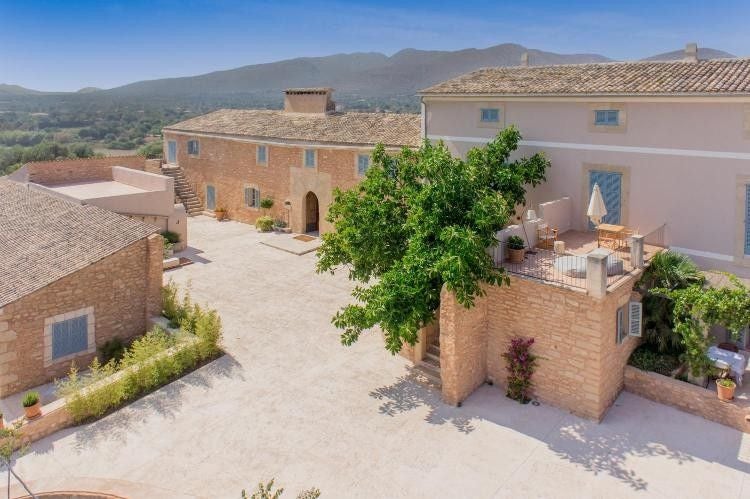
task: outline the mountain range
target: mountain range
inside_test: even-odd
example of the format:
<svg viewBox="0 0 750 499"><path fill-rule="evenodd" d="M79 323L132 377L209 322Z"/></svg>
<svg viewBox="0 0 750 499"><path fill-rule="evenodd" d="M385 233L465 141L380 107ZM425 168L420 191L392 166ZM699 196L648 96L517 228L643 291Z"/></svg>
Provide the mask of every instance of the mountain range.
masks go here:
<svg viewBox="0 0 750 499"><path fill-rule="evenodd" d="M434 51L406 49L389 56L377 52L341 54L319 57L304 57L263 64L252 65L194 76L141 81L106 90L87 87L77 92L92 95L106 95L112 97L193 97L230 96L234 94L249 94L278 98L280 90L291 87L310 86L333 86L339 95L347 95L349 101L357 97L397 98L411 96L420 89L481 67L518 65L522 54L528 52L531 65L607 62L612 60L600 54L561 54L526 48L517 44L506 43L483 49L473 48L455 51ZM13 85L0 84L0 96L27 95L40 95L45 93ZM699 52L699 58L733 57L730 53L703 47ZM644 60L673 60L683 57L683 51L674 51L649 57Z"/></svg>

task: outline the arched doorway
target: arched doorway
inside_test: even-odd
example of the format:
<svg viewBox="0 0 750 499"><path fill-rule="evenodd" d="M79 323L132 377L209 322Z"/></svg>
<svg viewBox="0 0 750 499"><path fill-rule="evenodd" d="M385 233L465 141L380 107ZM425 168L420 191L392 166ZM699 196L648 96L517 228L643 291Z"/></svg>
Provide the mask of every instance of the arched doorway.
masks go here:
<svg viewBox="0 0 750 499"><path fill-rule="evenodd" d="M315 232L319 231L319 204L317 196L311 191L307 193L305 201L305 232Z"/></svg>

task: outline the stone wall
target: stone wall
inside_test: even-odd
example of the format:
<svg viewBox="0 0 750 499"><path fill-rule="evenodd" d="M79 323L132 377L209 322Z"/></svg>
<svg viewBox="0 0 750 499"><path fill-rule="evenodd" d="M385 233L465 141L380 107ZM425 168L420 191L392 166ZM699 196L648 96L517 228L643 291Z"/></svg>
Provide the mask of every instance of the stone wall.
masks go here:
<svg viewBox="0 0 750 499"><path fill-rule="evenodd" d="M657 402L675 407L681 410L736 429L750 434L750 404L736 401L730 402L723 402L718 399L716 392L675 379L652 372L642 371L632 366L625 366L624 387L629 392Z"/></svg>
<svg viewBox="0 0 750 499"><path fill-rule="evenodd" d="M216 206L226 208L230 219L253 224L257 218L263 215L263 209L246 207L244 200L244 187L254 187L260 190L261 198L271 197L275 203L270 212L271 216L289 221L293 231L304 232L305 197L310 190L318 197L320 227L323 232L332 229L325 221L328 206L332 199L332 192L335 187L346 188L352 187L361 180L356 168L357 153L370 153L372 149L353 148L349 149L294 145L267 145L267 161L264 166L256 163L257 144L249 142L219 137L198 137L200 144L200 156L196 157L187 154L187 141L196 138L189 135L165 132L165 140L177 140L177 162L205 205L206 184L214 185L216 193ZM317 150L317 168L303 168L303 151L309 147ZM291 203L290 213L283 207L286 200Z"/></svg>
<svg viewBox="0 0 750 499"><path fill-rule="evenodd" d="M72 359L80 366L87 365L95 355L96 349L115 336L124 339L146 332L148 325L147 318L161 311L162 257L162 238L158 235L152 235L55 282L0 309L0 396L6 396L50 381L67 373ZM45 341L45 321L53 317L91 309L95 338L89 352L52 363L44 362L51 344Z"/></svg>
<svg viewBox="0 0 750 499"><path fill-rule="evenodd" d="M110 156L112 157L71 159L34 162L28 163L18 171L18 175L25 178L17 178L20 180L45 185L52 185L70 182L94 180L112 180L112 166L120 166L143 171L145 167L145 158L141 156Z"/></svg>
<svg viewBox="0 0 750 499"><path fill-rule="evenodd" d="M447 403L456 404L464 399L486 379L504 387L506 380L506 364L502 356L514 336L531 337L536 340L531 350L540 358L534 377L534 396L544 402L570 411L582 417L601 420L622 387L623 371L629 355L639 342L638 338L628 337L619 345L616 336L616 309L630 300L634 277L623 278L621 285L601 299L595 299L582 291L512 276L510 286L488 287L486 296L478 300L475 307L468 310L456 303L452 294L444 291L441 297L441 374L443 382L443 396Z"/></svg>

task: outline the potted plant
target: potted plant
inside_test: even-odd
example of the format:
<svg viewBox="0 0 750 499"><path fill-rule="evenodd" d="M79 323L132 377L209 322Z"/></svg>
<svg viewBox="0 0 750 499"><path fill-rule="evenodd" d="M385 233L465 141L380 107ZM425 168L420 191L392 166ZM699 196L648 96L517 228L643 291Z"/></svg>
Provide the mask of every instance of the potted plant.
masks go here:
<svg viewBox="0 0 750 499"><path fill-rule="evenodd" d="M263 211L264 215L267 215L269 210L273 207L274 203L274 199L266 197L268 198L262 198L260 202L260 206Z"/></svg>
<svg viewBox="0 0 750 499"><path fill-rule="evenodd" d="M509 237L507 241L507 247L509 251L509 259L510 263L522 263L524 259L525 253L525 244L523 240L520 236L515 235Z"/></svg>
<svg viewBox="0 0 750 499"><path fill-rule="evenodd" d="M275 221L274 219L273 227L274 231L279 232L289 233L290 232L290 228L288 226L287 222L281 219L276 219Z"/></svg>
<svg viewBox="0 0 750 499"><path fill-rule="evenodd" d="M256 228L261 232L268 232L272 230L273 226L273 219L269 216L261 216L256 219Z"/></svg>
<svg viewBox="0 0 750 499"><path fill-rule="evenodd" d="M227 209L223 207L219 207L214 210L215 217L217 221L222 221L226 219L227 217Z"/></svg>
<svg viewBox="0 0 750 499"><path fill-rule="evenodd" d="M39 392L35 391L30 391L25 394L22 400L22 404L24 408L25 415L27 419L32 419L37 417L41 415L41 405L40 396Z"/></svg>
<svg viewBox="0 0 750 499"><path fill-rule="evenodd" d="M733 400L736 387L736 383L731 379L727 377L723 377L716 380L717 392L718 398L723 401L729 401Z"/></svg>

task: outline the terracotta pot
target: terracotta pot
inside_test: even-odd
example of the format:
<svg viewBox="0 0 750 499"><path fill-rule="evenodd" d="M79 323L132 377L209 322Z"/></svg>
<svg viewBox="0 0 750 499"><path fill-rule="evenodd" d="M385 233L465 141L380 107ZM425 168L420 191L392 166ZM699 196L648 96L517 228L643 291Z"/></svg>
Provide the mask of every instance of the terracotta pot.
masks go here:
<svg viewBox="0 0 750 499"><path fill-rule="evenodd" d="M509 259L510 263L522 263L524 259L525 255L525 249L509 249Z"/></svg>
<svg viewBox="0 0 750 499"><path fill-rule="evenodd" d="M24 407L25 415L27 419L32 419L41 416L41 402L37 400L37 403L32 406L28 407Z"/></svg>
<svg viewBox="0 0 750 499"><path fill-rule="evenodd" d="M736 383L732 383L732 386L726 387L728 386L723 386L717 382L716 384L717 390L718 398L723 401L729 401L733 400L736 387Z"/></svg>
<svg viewBox="0 0 750 499"><path fill-rule="evenodd" d="M223 221L226 217L226 211L215 211L215 216L216 220L221 221Z"/></svg>

